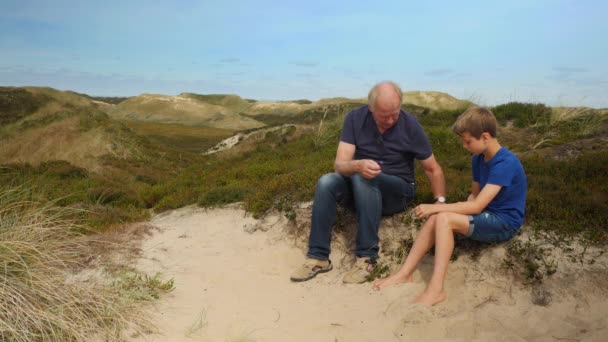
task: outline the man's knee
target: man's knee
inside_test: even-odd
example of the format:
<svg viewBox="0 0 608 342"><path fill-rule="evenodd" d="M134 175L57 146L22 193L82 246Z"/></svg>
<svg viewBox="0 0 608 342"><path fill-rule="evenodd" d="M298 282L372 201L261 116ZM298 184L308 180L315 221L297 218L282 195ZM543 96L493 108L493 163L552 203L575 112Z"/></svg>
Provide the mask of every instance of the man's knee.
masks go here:
<svg viewBox="0 0 608 342"><path fill-rule="evenodd" d="M357 173L353 175L352 174L351 178L353 186L353 190L356 191L374 191L379 193L380 191L377 182L376 182L372 179L367 179L360 175L360 174Z"/></svg>
<svg viewBox="0 0 608 342"><path fill-rule="evenodd" d="M344 181L342 176L336 173L329 173L322 176L321 176L317 182L316 188L318 192L318 190L322 190L329 191L336 188L340 183Z"/></svg>

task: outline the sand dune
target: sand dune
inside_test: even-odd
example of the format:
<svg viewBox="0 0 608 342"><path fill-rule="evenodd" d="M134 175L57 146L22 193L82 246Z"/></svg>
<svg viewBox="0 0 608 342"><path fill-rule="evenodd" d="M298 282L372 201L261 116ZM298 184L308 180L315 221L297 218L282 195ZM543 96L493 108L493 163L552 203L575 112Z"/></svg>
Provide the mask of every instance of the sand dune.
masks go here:
<svg viewBox="0 0 608 342"><path fill-rule="evenodd" d="M450 265L446 285L449 300L432 308L409 304L424 287L432 269L432 256L428 255L414 276L414 282L377 292L372 290L370 283L359 285L344 285L340 280L352 261L352 256L344 251L352 248L352 235L341 233L332 242L335 270L303 283L293 283L288 280L292 269L303 260L310 212L306 206L297 210L298 220L295 225L278 215L271 215L262 220L254 220L236 205L223 208L206 210L190 207L156 216L150 222L160 230L143 242L143 253L136 266L145 272L161 272L164 278L174 278L176 289L148 311L157 322L160 333L132 338L137 341L451 341L604 341L608 335L608 303L605 299L608 291L608 258L596 250L587 250L588 255L597 255L594 263L571 263L564 257L559 259L559 271L543 282L543 290L551 294L549 304L544 306L531 303L538 295L531 286L527 286L500 267L505 251L504 246L493 246L483 249L475 262L470 257L460 257ZM415 234L415 229L406 227L398 219L384 219L381 229L382 246L387 246L408 234Z"/></svg>

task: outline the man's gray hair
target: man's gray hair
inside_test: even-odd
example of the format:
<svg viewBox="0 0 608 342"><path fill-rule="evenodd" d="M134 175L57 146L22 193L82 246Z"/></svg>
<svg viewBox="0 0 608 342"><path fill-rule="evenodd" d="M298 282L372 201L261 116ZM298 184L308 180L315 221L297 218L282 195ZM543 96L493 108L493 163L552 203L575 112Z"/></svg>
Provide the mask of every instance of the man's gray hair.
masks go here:
<svg viewBox="0 0 608 342"><path fill-rule="evenodd" d="M400 87L395 82L391 81L383 81L378 83L372 87L368 94L368 103L369 107L373 110L375 106L379 93L379 87L382 85L387 84L392 86L394 90L397 94L399 99L399 102L401 105L402 101L403 94Z"/></svg>

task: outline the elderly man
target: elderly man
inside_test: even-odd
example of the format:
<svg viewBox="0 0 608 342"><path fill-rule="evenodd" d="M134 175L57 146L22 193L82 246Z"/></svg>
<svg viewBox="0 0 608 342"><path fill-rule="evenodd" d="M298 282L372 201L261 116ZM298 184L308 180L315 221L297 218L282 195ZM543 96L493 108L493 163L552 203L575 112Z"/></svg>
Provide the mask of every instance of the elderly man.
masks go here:
<svg viewBox="0 0 608 342"><path fill-rule="evenodd" d="M382 215L390 215L403 211L415 198L414 159L418 159L431 183L432 191L437 202L445 202L445 182L443 173L433 154L428 140L420 124L414 116L401 110L402 92L398 85L389 81L376 84L370 91L368 97L368 105L351 111L345 119L334 165L335 173L325 174L318 180L313 204L311 228L307 258L303 265L294 271L291 277L291 281L306 281L333 268L329 258L332 227L335 223L337 204L354 203L358 224L355 252L357 259L353 267L343 278L344 283L363 283L376 266L379 249L378 229Z"/></svg>

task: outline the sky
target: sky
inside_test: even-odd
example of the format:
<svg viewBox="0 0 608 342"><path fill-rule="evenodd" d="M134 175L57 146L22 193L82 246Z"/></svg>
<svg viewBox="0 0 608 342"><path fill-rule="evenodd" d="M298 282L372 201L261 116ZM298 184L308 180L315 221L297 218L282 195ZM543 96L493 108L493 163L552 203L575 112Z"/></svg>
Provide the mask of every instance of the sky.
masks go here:
<svg viewBox="0 0 608 342"><path fill-rule="evenodd" d="M426 90L439 91L484 105L495 105L512 101L539 102L554 106L574 106L608 108L608 1L601 0L419 1L346 1L316 0L299 1L191 0L156 1L96 0L0 0L0 86L47 86L99 96L131 96L147 93L175 95L185 92L205 94L237 94L245 98L264 100L318 99L332 97L366 97L369 89L380 80L394 80L405 90Z"/></svg>

